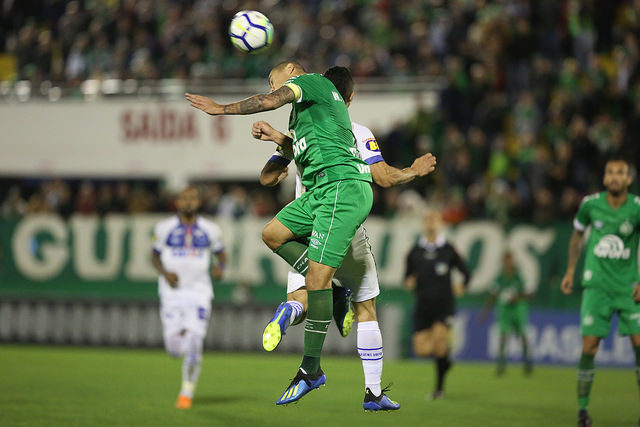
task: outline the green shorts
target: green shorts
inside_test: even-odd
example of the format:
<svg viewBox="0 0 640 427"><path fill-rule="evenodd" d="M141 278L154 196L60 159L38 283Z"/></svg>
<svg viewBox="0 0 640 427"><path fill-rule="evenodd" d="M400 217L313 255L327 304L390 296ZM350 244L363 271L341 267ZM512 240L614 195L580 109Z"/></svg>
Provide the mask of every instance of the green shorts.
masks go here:
<svg viewBox="0 0 640 427"><path fill-rule="evenodd" d="M525 334L528 322L528 308L527 304L519 303L514 304L500 304L497 308L497 317L501 334L515 333L518 334Z"/></svg>
<svg viewBox="0 0 640 427"><path fill-rule="evenodd" d="M611 321L613 314L617 312L619 321L618 330L619 335L624 336L640 334L640 304L635 303L630 291L628 295L612 294L597 288L586 288L583 293L581 308L581 332L582 336L588 336L605 337L609 335L611 327Z"/></svg>
<svg viewBox="0 0 640 427"><path fill-rule="evenodd" d="M309 259L322 264L336 268L340 267L343 259L349 248L356 231L367 217L372 207L373 197L370 182L352 179L330 182L303 194L283 208L275 217L297 236L310 236L308 255Z"/></svg>

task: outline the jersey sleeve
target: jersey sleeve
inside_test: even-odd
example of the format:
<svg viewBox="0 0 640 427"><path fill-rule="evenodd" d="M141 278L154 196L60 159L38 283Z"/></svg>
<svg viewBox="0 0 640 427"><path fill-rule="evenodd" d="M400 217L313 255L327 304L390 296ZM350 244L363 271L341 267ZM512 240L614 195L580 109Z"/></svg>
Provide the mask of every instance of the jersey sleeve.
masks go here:
<svg viewBox="0 0 640 427"><path fill-rule="evenodd" d="M458 270L463 276L463 285L467 288L469 283L470 277L470 271L466 263L460 256L454 247L451 244L450 246L452 253L452 263Z"/></svg>
<svg viewBox="0 0 640 427"><path fill-rule="evenodd" d="M287 166L293 159L286 155L282 149L281 147L278 147L275 152L270 158L268 161L269 162L275 163L279 164L283 166Z"/></svg>
<svg viewBox="0 0 640 427"><path fill-rule="evenodd" d="M166 234L162 223L160 223L155 226L152 238L152 246L153 252L159 255L163 250L166 246Z"/></svg>
<svg viewBox="0 0 640 427"><path fill-rule="evenodd" d="M590 200L587 195L583 200L574 219L573 223L574 229L580 232L584 232L589 225L591 221L589 212L590 208Z"/></svg>
<svg viewBox="0 0 640 427"><path fill-rule="evenodd" d="M295 102L299 103L306 99L304 98L305 92L303 88L305 85L305 81L298 76L294 76L286 81L283 85L290 88L294 93L295 98Z"/></svg>
<svg viewBox="0 0 640 427"><path fill-rule="evenodd" d="M372 132L365 126L354 124L353 127L354 135L356 139L357 148L363 161L370 165L384 161L384 159L381 153L376 139Z"/></svg>
<svg viewBox="0 0 640 427"><path fill-rule="evenodd" d="M223 252L225 248L221 228L215 223L208 221L206 223L208 236L210 240L210 248L213 253L217 254Z"/></svg>
<svg viewBox="0 0 640 427"><path fill-rule="evenodd" d="M404 277L406 278L412 275L416 272L416 265L414 259L414 255L416 251L417 250L413 247L407 256L406 261L406 266L405 273Z"/></svg>

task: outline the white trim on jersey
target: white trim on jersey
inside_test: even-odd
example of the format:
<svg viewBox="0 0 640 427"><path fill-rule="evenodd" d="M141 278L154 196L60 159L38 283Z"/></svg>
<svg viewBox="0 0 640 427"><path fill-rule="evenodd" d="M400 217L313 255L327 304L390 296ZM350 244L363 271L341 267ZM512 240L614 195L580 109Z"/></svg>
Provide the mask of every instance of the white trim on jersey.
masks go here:
<svg viewBox="0 0 640 427"><path fill-rule="evenodd" d="M573 228L580 232L584 232L586 230L586 226L580 222L576 217L573 222Z"/></svg>
<svg viewBox="0 0 640 427"><path fill-rule="evenodd" d="M352 130L356 140L356 147L360 155L361 159L370 165L383 161L385 161L381 153L376 139L371 130L364 126L354 122L352 122Z"/></svg>

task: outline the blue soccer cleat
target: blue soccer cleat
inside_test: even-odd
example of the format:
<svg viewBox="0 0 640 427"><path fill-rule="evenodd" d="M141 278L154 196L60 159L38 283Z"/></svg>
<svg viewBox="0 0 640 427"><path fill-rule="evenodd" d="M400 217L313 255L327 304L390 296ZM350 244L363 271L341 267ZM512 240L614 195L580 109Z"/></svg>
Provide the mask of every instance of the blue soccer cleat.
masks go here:
<svg viewBox="0 0 640 427"><path fill-rule="evenodd" d="M389 387L382 389L381 395L376 397L369 388L366 388L364 400L363 405L365 411L383 411L396 410L400 409L401 405L386 396L385 392L389 390Z"/></svg>
<svg viewBox="0 0 640 427"><path fill-rule="evenodd" d="M276 402L277 405L285 405L291 403L296 402L309 392L326 384L326 376L319 367L317 374L313 376L304 373L303 369L299 369L297 374L280 398Z"/></svg>
<svg viewBox="0 0 640 427"><path fill-rule="evenodd" d="M290 318L293 308L285 302L282 302L278 307L273 317L266 326L263 332L263 348L267 351L272 351L279 345L287 327L289 326Z"/></svg>
<svg viewBox="0 0 640 427"><path fill-rule="evenodd" d="M333 291L333 316L340 333L342 337L346 337L352 329L355 315L355 313L352 307L352 292L350 289L340 286L332 285Z"/></svg>

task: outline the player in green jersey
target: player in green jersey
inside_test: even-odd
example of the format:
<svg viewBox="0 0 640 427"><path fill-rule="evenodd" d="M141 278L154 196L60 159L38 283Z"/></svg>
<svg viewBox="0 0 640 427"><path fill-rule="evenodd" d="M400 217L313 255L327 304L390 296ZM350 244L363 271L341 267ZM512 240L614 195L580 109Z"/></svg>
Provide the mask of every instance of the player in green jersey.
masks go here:
<svg viewBox="0 0 640 427"><path fill-rule="evenodd" d="M594 375L594 360L600 340L609 335L612 315L617 312L619 322L618 333L623 336L630 336L635 354L637 379L640 386L640 279L638 271L638 246L640 235L640 197L627 193L632 180L629 164L623 157L613 157L606 163L603 181L606 191L585 197L574 219L574 231L569 244L569 260L567 270L561 284L562 293L571 294L576 265L581 252L585 229L590 226L590 232L587 240L582 284L584 288L581 307L581 334L583 338L582 354L579 362L577 391L579 408L578 426L591 426L591 420L587 412L590 391Z"/></svg>
<svg viewBox="0 0 640 427"><path fill-rule="evenodd" d="M293 104L288 127L292 138L282 142L293 152L296 164L302 171L302 182L307 191L284 208L263 229L263 240L268 246L300 273L306 275L305 282L308 294L308 305L304 341L304 356L297 375L276 403L285 404L293 402L325 383L326 378L320 367L320 355L332 314L332 297L331 282L336 269L340 266L357 230L367 217L372 205L371 175L369 166L359 158L345 102L332 83L320 74L306 73L302 66L294 61L286 61L275 66L269 75L270 93L251 97L243 101L226 105L220 105L201 95L185 94L191 105L211 115L236 114L249 114L276 109L288 104Z"/></svg>
<svg viewBox="0 0 640 427"><path fill-rule="evenodd" d="M487 303L487 308L491 307L497 302L496 314L500 332L498 366L496 371L497 375L502 375L506 368L506 344L509 334L513 334L519 338L521 342L525 374L530 374L532 370L532 363L529 355L527 338L526 334L528 323L528 305L527 301L532 295L526 291L524 283L518 271L513 255L507 251L503 258L503 270L496 280L490 292L490 296Z"/></svg>

